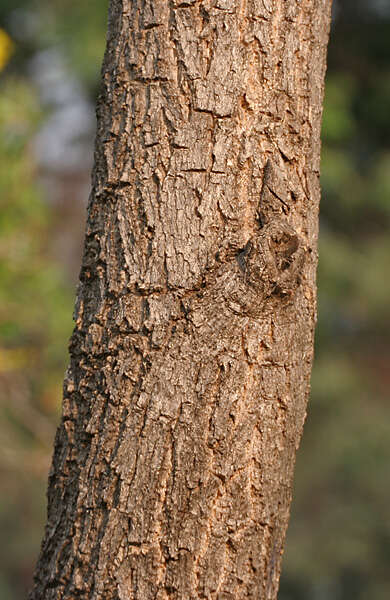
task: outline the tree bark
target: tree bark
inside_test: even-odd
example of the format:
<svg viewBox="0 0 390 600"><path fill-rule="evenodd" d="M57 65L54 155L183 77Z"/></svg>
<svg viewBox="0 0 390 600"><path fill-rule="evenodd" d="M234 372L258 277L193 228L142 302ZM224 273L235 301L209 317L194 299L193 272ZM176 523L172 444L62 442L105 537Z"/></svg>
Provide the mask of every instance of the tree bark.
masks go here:
<svg viewBox="0 0 390 600"><path fill-rule="evenodd" d="M89 204L85 247L75 314L76 325L70 344L70 365L65 379L62 423L58 430L48 492L48 522L30 600L104 599L115 600L275 599L289 511L294 462L304 423L313 351L319 186L320 127L330 10L330 0L142 0L111 0L102 92L99 102L93 186Z"/></svg>

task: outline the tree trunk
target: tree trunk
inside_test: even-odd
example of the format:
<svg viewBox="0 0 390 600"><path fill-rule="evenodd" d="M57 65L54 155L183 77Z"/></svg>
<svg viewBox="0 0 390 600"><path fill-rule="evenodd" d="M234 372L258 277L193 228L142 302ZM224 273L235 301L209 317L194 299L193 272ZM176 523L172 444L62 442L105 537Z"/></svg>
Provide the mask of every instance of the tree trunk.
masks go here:
<svg viewBox="0 0 390 600"><path fill-rule="evenodd" d="M57 434L48 494L48 521L31 600L97 599L116 600L275 599L289 511L294 461L304 422L313 350L319 190L320 122L330 10L330 0L142 0L111 0L107 47L103 69L103 90L99 103L93 187L89 205L84 257L75 314L76 326L70 343L71 359L64 386L63 418Z"/></svg>

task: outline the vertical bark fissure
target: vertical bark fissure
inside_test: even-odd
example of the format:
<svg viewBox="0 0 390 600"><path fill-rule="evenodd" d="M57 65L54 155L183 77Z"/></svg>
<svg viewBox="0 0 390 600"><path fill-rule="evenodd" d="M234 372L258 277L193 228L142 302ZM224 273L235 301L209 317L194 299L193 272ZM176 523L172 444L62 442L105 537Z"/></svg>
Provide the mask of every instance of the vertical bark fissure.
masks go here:
<svg viewBox="0 0 390 600"><path fill-rule="evenodd" d="M189 0L182 2L111 0L107 48L103 67L93 179L69 367L64 386L63 418L58 432L49 485L48 523L30 600L80 598L112 600L224 599L252 598L275 600L290 502L293 467L305 415L311 365L315 314L315 280L319 185L319 135L326 48L330 16L329 0Z"/></svg>

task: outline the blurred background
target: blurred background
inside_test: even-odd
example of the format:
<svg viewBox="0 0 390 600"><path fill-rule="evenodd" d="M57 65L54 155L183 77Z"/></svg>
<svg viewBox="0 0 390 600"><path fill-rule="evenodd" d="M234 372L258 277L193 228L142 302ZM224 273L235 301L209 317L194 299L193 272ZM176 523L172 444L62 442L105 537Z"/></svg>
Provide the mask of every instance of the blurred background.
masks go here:
<svg viewBox="0 0 390 600"><path fill-rule="evenodd" d="M322 187L319 281L319 317L309 413L297 464L294 499L285 555L279 600L388 600L390 596L390 351L389 338L390 270L390 0L341 0L335 3L329 55L323 130ZM45 521L45 492L55 430L60 414L62 380L67 361L67 342L72 329L72 314L90 181L95 123L94 108L105 41L107 0L0 0L0 539L0 600L23 600L29 587Z"/></svg>

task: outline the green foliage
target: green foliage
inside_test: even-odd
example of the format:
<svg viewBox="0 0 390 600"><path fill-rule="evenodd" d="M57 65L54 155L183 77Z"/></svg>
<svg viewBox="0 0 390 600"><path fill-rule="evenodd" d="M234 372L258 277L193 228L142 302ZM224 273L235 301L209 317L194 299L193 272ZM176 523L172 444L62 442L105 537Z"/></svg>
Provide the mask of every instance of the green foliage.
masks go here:
<svg viewBox="0 0 390 600"><path fill-rule="evenodd" d="M388 230L390 221L389 94L390 69L388 37L390 24L383 21L369 26L357 20L356 5L346 3L339 22L335 26L331 40L323 124L322 180L323 194L321 208L318 323L311 398L307 422L297 463L294 498L279 600L385 600L390 594L388 567L390 548L390 523L388 517L388 498L390 494L390 480L388 476L390 428L389 381L388 368L390 323L388 317L390 281L386 275L390 253Z"/></svg>
<svg viewBox="0 0 390 600"><path fill-rule="evenodd" d="M0 460L0 526L3 540L13 541L1 546L0 598L21 598L26 592L20 581L29 577L39 542L43 518L42 486L47 469L53 435L61 398L61 382L66 362L66 340L71 330L71 311L72 295L59 268L49 256L52 216L36 181L29 143L32 135L43 118L30 83L22 78L8 77L0 87L0 237L0 437L2 444L2 456Z"/></svg>
<svg viewBox="0 0 390 600"><path fill-rule="evenodd" d="M70 295L57 266L46 256L50 233L50 211L44 203L38 186L34 181L34 168L27 144L41 117L36 99L31 88L25 81L11 78L4 83L0 90L0 179L3 192L1 199L0 227L0 336L3 352L7 352L7 348L23 347L26 351L26 357L32 369L36 361L47 357L41 367L50 372L52 368L63 364L63 339L69 332L70 323L69 310Z"/></svg>
<svg viewBox="0 0 390 600"><path fill-rule="evenodd" d="M96 82L100 72L100 68L105 47L105 32L107 24L107 18L108 0L95 0L92 11L90 3L75 0L65 3L57 0L57 5L59 9L59 16L63 25L62 34L64 38L70 41L71 52L70 56L71 64L76 65L79 72L85 81L91 86L96 86Z"/></svg>
<svg viewBox="0 0 390 600"><path fill-rule="evenodd" d="M108 0L96 0L92 3L75 0L69 0L65 2L58 0L51 1L41 0L43 6L45 18L51 20L52 26L46 29L51 43L59 43L65 46L71 67L83 80L86 85L94 91L97 87L101 64L105 46L105 37L107 21Z"/></svg>
<svg viewBox="0 0 390 600"><path fill-rule="evenodd" d="M356 121L352 113L352 106L355 89L355 83L353 79L344 74L338 74L327 76L326 93L324 101L323 126L323 142L343 145L350 140L356 132Z"/></svg>

